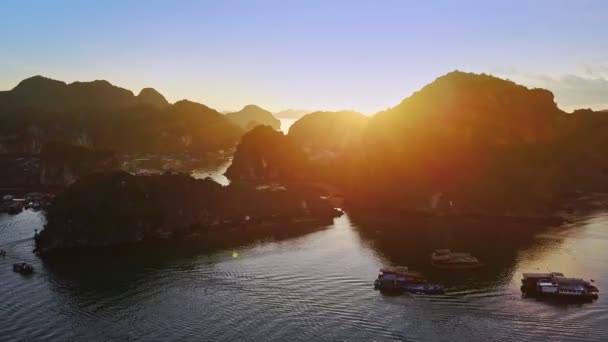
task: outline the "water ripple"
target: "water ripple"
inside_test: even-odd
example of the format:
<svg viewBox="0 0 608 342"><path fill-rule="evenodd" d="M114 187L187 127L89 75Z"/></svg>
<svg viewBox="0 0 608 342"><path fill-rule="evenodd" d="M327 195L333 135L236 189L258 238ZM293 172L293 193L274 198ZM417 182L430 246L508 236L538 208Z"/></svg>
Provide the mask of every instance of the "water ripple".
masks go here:
<svg viewBox="0 0 608 342"><path fill-rule="evenodd" d="M55 341L73 340L164 341L224 341L228 340L251 341L430 341L542 340L597 341L608 340L608 306L603 299L589 305L557 305L520 297L517 278L523 271L544 267L548 260L557 259L574 269L588 267L600 283L608 284L608 275L596 271L604 269L608 259L605 250L590 259L581 257L591 242L602 244L607 238L608 217L595 218L569 228L545 233L539 239L550 241L545 249L533 246L520 252L518 264L509 264L491 277L481 279L475 275L451 279L445 295L437 296L414 295L386 296L373 290L372 283L378 268L386 262L373 248L374 244L365 240L345 221L338 222L335 227L287 241L258 243L239 248L239 258L233 258L231 250L212 251L194 256L149 258L136 255L127 260L109 258L95 265L57 265L49 268L31 253L33 229L40 228L42 220L36 213L26 212L15 216L0 216L0 243L11 256L0 260L0 316L0 339L8 341L36 340ZM12 260L27 260L36 266L36 273L27 278L10 271ZM592 265L584 264L586 260L595 260Z"/></svg>

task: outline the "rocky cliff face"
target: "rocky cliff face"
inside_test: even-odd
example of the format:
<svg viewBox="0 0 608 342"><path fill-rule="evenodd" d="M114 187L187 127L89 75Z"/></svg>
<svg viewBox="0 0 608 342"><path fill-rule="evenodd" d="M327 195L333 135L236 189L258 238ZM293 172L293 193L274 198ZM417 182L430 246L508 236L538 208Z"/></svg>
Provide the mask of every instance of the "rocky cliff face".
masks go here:
<svg viewBox="0 0 608 342"><path fill-rule="evenodd" d="M46 144L40 149L40 153L35 155L19 154L0 154L0 186L4 187L28 189L62 188L91 173L96 172L115 170L119 169L119 163L115 154L109 151L96 151L84 147L55 142Z"/></svg>
<svg viewBox="0 0 608 342"><path fill-rule="evenodd" d="M226 175L230 180L235 181L243 180L248 181L258 181L260 182L278 180L292 180L305 178L307 173L310 169L309 159L301 148L296 145L292 139L282 133L267 126L258 126L253 129L244 135L236 150L231 166L227 170Z"/></svg>
<svg viewBox="0 0 608 342"><path fill-rule="evenodd" d="M120 166L116 155L110 151L96 151L80 146L72 145L61 143L47 143L43 147L39 155L40 161L40 185L68 186L79 179L92 173L118 170Z"/></svg>

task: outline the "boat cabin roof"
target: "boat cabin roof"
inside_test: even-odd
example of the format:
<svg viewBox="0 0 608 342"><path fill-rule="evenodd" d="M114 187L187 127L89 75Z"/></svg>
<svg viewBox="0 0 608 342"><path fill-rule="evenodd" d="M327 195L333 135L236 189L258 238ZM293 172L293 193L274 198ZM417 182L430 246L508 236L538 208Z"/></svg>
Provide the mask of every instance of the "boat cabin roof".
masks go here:
<svg viewBox="0 0 608 342"><path fill-rule="evenodd" d="M397 266L395 267L388 267L382 268L379 270L383 273L392 273L409 272L409 268L405 266Z"/></svg>
<svg viewBox="0 0 608 342"><path fill-rule="evenodd" d="M580 278L573 278L559 277L555 277L555 280L561 285L583 285L585 282L586 281Z"/></svg>
<svg viewBox="0 0 608 342"><path fill-rule="evenodd" d="M538 283L539 286L543 286L546 287L551 286L556 287L559 285L549 282L542 282Z"/></svg>
<svg viewBox="0 0 608 342"><path fill-rule="evenodd" d="M563 273L556 272L553 272L549 273L523 273L523 277L524 279L531 278L549 278L560 277L564 277Z"/></svg>
<svg viewBox="0 0 608 342"><path fill-rule="evenodd" d="M408 267L404 267L400 266L402 267L389 267L380 269L380 272L384 275L382 276L391 275L398 275L412 277L418 277L423 278L422 274L416 271L409 270Z"/></svg>
<svg viewBox="0 0 608 342"><path fill-rule="evenodd" d="M406 280L404 276L395 274L384 274L380 279L383 281L404 281Z"/></svg>

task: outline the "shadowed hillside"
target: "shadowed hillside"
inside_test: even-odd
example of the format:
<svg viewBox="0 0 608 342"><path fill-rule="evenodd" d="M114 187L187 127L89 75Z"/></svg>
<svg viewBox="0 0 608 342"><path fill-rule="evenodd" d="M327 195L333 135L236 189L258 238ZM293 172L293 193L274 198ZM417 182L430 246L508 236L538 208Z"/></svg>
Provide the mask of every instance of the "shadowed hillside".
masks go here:
<svg viewBox="0 0 608 342"><path fill-rule="evenodd" d="M359 142L366 126L369 118L357 112L349 111L341 111L337 112L316 112L305 115L294 123L289 130L289 136L300 146L311 151L343 152L347 148L352 145Z"/></svg>
<svg viewBox="0 0 608 342"><path fill-rule="evenodd" d="M360 172L354 175L349 185L360 202L368 204L374 200L378 203L421 208L429 207L432 194L441 193L446 201L452 201L456 210L509 213L537 213L558 208L564 195L573 192L608 191L607 164L602 152L608 131L608 116L585 110L567 114L557 108L551 92L541 89L531 89L492 76L454 72L439 78L393 108L378 114L371 120L359 154L352 161ZM378 182L377 187L355 188L365 179L372 177Z"/></svg>
<svg viewBox="0 0 608 342"><path fill-rule="evenodd" d="M281 132L275 130L268 126L258 126L253 129L244 135L236 150L232 164L227 170L226 175L230 180L261 181L295 179L305 177L310 171L310 166L308 158L300 147L298 147L292 139Z"/></svg>
<svg viewBox="0 0 608 342"><path fill-rule="evenodd" d="M243 131L223 115L212 109L200 104L184 100L170 105L162 95L153 89L145 87L137 97L129 90L114 86L105 81L65 83L38 76L25 80L12 90L0 93L0 153L38 153L45 142L54 141L100 149L114 150L118 153L186 153L201 154L235 146Z"/></svg>
<svg viewBox="0 0 608 342"><path fill-rule="evenodd" d="M224 187L209 179L197 180L183 174L166 174L158 176L135 176L122 172L107 172L88 176L79 180L59 195L47 211L45 228L36 238L36 247L40 253L77 247L107 246L168 238L190 240L204 237L213 232L226 237L245 232L249 228L262 231L268 236L275 232L287 232L300 222L306 222L309 228L330 224L333 217L341 215L328 202L318 197L314 192L288 188L279 191L261 190L242 184L234 184Z"/></svg>
<svg viewBox="0 0 608 342"><path fill-rule="evenodd" d="M452 72L437 79L389 110L378 113L368 120L356 114L316 113L305 116L292 126L288 137L305 149L313 147L337 152L324 162L310 158L311 170L307 175L340 186L351 204L367 209L446 210L471 213L517 214L546 213L560 208L563 197L572 192L608 191L608 164L603 154L608 142L608 115L583 109L568 115L558 108L551 92L543 89L530 89L510 81L483 74ZM274 148L276 141L261 141L255 151L263 151ZM245 152L235 154L235 165L239 165ZM289 170L287 159L281 158L281 170ZM264 166L269 169L275 167L268 158Z"/></svg>
<svg viewBox="0 0 608 342"><path fill-rule="evenodd" d="M470 209L497 210L515 205L528 205L523 201L516 202L514 196L524 196L534 203L551 199L547 190L556 184L542 184L556 179L546 179L546 159L551 157L549 152L559 135L558 118L566 114L558 109L550 92L542 89L529 89L509 81L486 75L453 72L439 78L404 100L395 107L377 114L371 119L358 153L351 162L358 167L349 185L359 200L380 203L388 201L393 205L423 208L428 207L433 194L442 193L456 204ZM370 179L374 179L374 186L355 188ZM514 187L522 187L517 195L513 191Z"/></svg>
<svg viewBox="0 0 608 342"><path fill-rule="evenodd" d="M104 80L97 80L90 82L75 82L70 84L40 76L35 76L22 81L10 91L4 92L0 102L0 108L4 110L25 108L32 109L41 109L47 111L65 111L89 108L114 108L125 107L139 104L140 100L131 91L115 86Z"/></svg>

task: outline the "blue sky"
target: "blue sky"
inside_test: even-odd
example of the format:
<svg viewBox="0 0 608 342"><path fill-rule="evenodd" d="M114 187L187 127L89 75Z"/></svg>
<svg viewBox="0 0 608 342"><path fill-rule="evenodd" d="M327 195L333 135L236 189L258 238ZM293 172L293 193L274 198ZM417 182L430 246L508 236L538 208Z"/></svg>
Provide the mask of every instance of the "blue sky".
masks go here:
<svg viewBox="0 0 608 342"><path fill-rule="evenodd" d="M0 89L11 89L22 79L37 74L67 81L103 79L136 92L147 85L156 88L172 102L186 97L220 110L230 110L254 103L273 111L291 108L316 109L354 109L370 113L393 106L434 78L453 70L491 73L531 86L545 87L555 92L558 105L567 110L580 107L608 108L608 1L405 1L317 1L262 0L170 1L131 0L101 1L7 1L2 2L0 14Z"/></svg>

